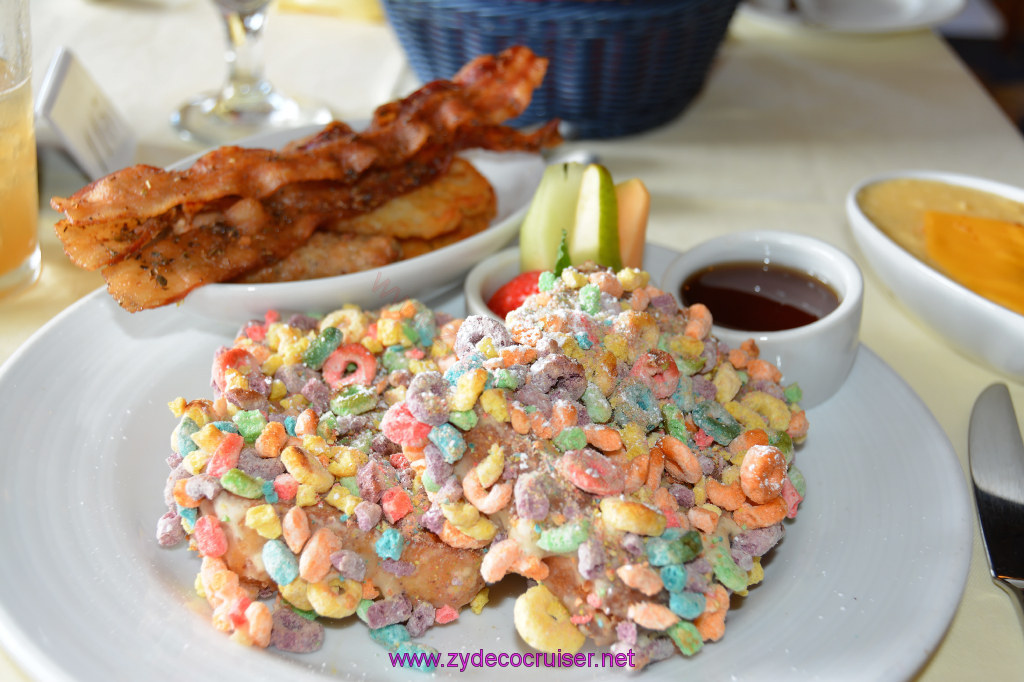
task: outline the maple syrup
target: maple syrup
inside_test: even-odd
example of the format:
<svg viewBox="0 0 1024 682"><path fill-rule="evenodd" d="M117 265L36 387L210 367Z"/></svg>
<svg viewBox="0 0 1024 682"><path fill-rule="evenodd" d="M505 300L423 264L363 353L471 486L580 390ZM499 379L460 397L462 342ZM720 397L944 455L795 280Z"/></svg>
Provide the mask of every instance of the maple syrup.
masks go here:
<svg viewBox="0 0 1024 682"><path fill-rule="evenodd" d="M839 306L839 297L830 286L803 271L767 262L734 262L709 266L688 277L681 286L680 299L686 306L699 302L710 308L715 325L741 331L778 331L792 329L812 323L827 315Z"/></svg>

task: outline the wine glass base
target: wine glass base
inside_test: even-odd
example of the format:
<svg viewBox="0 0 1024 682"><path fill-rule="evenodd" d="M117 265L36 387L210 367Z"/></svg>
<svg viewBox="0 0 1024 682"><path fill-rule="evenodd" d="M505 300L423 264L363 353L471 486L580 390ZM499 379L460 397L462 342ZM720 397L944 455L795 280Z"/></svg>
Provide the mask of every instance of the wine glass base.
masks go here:
<svg viewBox="0 0 1024 682"><path fill-rule="evenodd" d="M41 272L41 248L37 245L29 256L24 262L13 270L0 276L0 298L13 294L27 288L36 282Z"/></svg>
<svg viewBox="0 0 1024 682"><path fill-rule="evenodd" d="M220 91L201 95L186 103L171 115L171 124L183 138L211 145L220 145L257 134L292 129L307 125L325 125L333 120L334 116L328 107L318 102L301 98L288 97L276 92L252 101L239 101L225 98Z"/></svg>

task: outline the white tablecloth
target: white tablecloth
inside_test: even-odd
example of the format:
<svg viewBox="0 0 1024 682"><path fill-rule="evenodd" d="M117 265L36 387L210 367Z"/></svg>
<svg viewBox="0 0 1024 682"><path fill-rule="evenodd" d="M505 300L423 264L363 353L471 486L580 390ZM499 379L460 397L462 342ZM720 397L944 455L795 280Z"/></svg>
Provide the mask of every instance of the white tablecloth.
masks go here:
<svg viewBox="0 0 1024 682"><path fill-rule="evenodd" d="M999 375L958 355L934 332L915 321L882 286L852 242L841 203L849 187L867 175L896 168L931 168L983 175L1004 182L1024 185L1024 144L1020 135L941 40L928 31L884 36L847 37L772 26L742 16L735 21L702 97L686 114L668 126L629 138L590 144L617 177L642 177L654 195L649 239L681 249L722 232L760 228L790 230L815 235L847 250L864 268L867 281L862 340L902 376L922 398L945 429L966 470L967 421L974 397ZM136 161L162 166L198 149L178 139L168 124L168 113L195 91L217 87L223 78L221 27L213 8L201 0L166 1L43 0L32 3L36 87L57 46L70 46L133 126L140 142ZM326 99L343 119L367 118L374 106L409 88L411 82L395 38L385 25L317 15L274 12L267 27L266 52L269 78L289 92L314 94ZM1008 598L991 583L978 536L965 597L945 639L919 675L922 680L1019 679L1024 669L1022 634ZM45 259L42 280L26 293L0 301L0 362L57 312L101 283L98 275L77 270L67 262L51 230L56 215L46 207L39 218ZM85 181L50 144L53 137L41 129L42 197L73 192ZM0 655L0 678L23 679L9 652ZM1010 382L1016 404L1024 406L1024 386ZM6 548L2 561L16 560L17 549Z"/></svg>

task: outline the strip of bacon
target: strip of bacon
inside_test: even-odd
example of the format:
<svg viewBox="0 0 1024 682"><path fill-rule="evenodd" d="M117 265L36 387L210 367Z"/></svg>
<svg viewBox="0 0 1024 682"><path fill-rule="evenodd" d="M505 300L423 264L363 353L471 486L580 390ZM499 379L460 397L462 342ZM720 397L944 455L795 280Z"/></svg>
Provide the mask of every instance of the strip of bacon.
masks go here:
<svg viewBox="0 0 1024 682"><path fill-rule="evenodd" d="M87 186L69 198L53 197L51 205L66 216L55 227L69 257L82 268L95 269L113 264L140 249L171 222L167 215L189 204L197 206L231 197L265 200L281 190L305 183L352 184L372 168L402 168L407 160L423 149L436 146L444 156L475 145L489 148L534 150L560 142L553 124L527 136L496 124L524 111L548 64L525 47L514 47L496 57L483 55L463 68L451 82L439 81L427 85L403 100L379 107L366 131L354 134L346 125L332 124L316 135L279 151L222 147L201 157L191 168L181 171L166 171L149 166L137 166L118 171ZM185 209L181 213L187 220L173 228L179 233L192 227L186 218L202 211Z"/></svg>
<svg viewBox="0 0 1024 682"><path fill-rule="evenodd" d="M157 307L178 301L198 286L229 280L282 259L307 241L320 224L335 217L347 217L368 211L384 202L389 192L404 193L417 187L425 176L433 177L445 171L451 158L435 155L422 162L418 155L402 169L381 169L368 173L353 185L317 182L288 185L263 202L245 197L224 205L209 226L180 232L165 228L144 246L125 258L105 266L102 270L109 292L122 307L131 312Z"/></svg>

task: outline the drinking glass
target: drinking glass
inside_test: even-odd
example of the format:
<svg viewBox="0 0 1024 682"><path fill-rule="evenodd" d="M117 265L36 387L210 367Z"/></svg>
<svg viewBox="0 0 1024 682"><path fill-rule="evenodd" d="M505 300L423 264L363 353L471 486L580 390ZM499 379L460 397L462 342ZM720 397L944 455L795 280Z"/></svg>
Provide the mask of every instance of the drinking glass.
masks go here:
<svg viewBox="0 0 1024 682"><path fill-rule="evenodd" d="M37 236L38 206L37 168L31 82L31 50L29 26L29 0L1 0L0 5L0 297L34 283L40 273L40 250Z"/></svg>
<svg viewBox="0 0 1024 682"><path fill-rule="evenodd" d="M228 76L226 83L219 91L202 94L186 103L171 116L172 124L182 136L204 143L217 145L254 134L297 127L309 124L327 124L333 117L329 109L321 103L287 96L273 86L263 75L262 36L270 0L212 0L221 14L226 32Z"/></svg>

